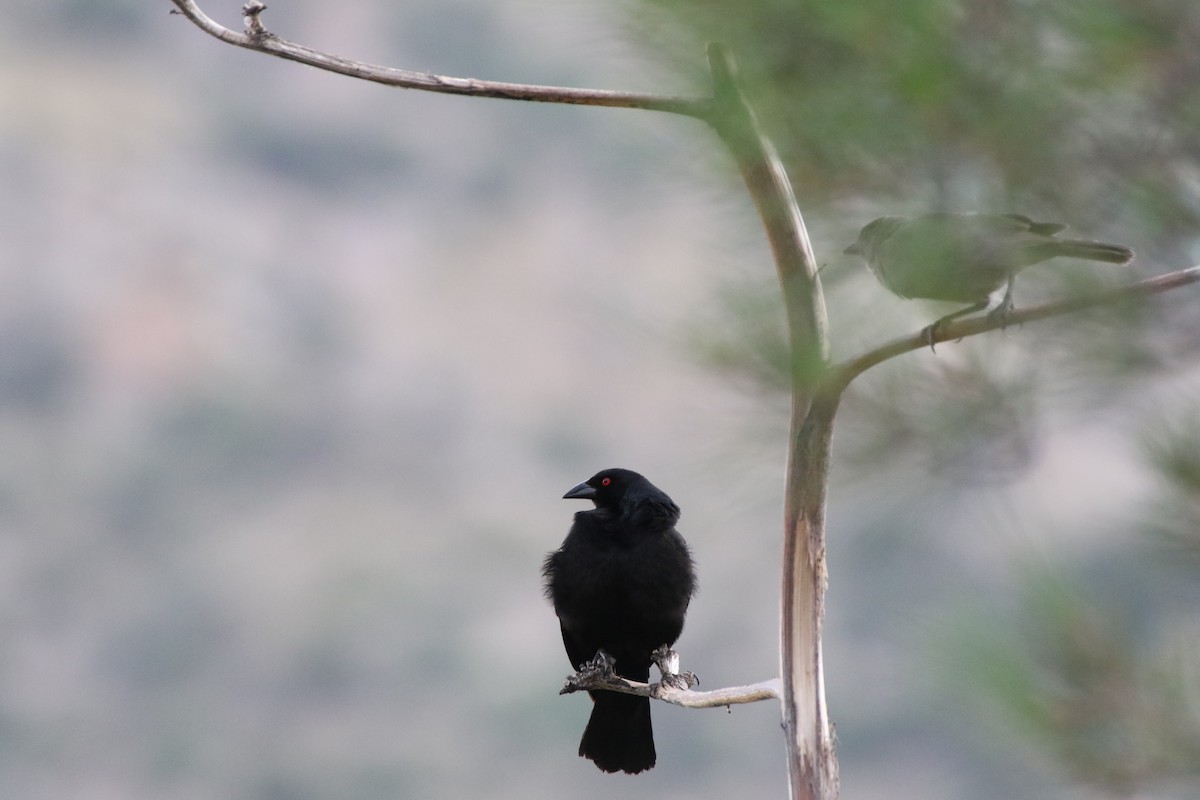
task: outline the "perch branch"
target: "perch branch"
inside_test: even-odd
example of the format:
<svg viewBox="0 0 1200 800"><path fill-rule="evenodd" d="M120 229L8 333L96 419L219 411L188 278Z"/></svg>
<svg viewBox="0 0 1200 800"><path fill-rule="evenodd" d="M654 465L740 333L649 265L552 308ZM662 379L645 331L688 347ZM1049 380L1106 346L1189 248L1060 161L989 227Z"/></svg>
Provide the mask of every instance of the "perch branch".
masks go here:
<svg viewBox="0 0 1200 800"><path fill-rule="evenodd" d="M1004 327L1009 327L1084 310L1098 306L1141 298L1164 292L1200 281L1200 265L1153 277L1125 286L1099 293L1078 296L1065 300L1044 304L1013 312L1003 319L990 318L986 316L955 321L936 330L932 343L954 341ZM839 393L856 377L868 369L882 362L914 350L922 349L931 343L926 332L922 332L900 337L833 366L828 376L830 390Z"/></svg>
<svg viewBox="0 0 1200 800"><path fill-rule="evenodd" d="M781 698L780 680L776 678L749 685L730 687L706 691L699 691L679 687L668 681L653 683L645 683L629 680L616 675L578 674L568 677L559 694L567 694L583 690L604 690L648 697L684 707L695 708L721 707Z"/></svg>
<svg viewBox="0 0 1200 800"><path fill-rule="evenodd" d="M643 109L680 114L697 118L708 118L712 101L704 98L692 98L628 92L534 85L452 77L369 64L325 53L284 39L266 30L260 20L265 6L256 0L251 0L243 8L246 32L238 32L222 26L204 13L194 0L171 0L180 13L208 34L226 43L355 78L395 87L442 93L526 101Z"/></svg>

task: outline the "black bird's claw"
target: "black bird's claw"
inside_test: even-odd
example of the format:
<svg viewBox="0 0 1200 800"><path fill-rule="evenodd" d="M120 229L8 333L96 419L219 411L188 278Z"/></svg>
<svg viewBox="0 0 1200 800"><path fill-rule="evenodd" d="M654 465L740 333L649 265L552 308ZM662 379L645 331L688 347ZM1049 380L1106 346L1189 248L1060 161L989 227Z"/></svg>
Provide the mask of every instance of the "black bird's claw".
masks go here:
<svg viewBox="0 0 1200 800"><path fill-rule="evenodd" d="M664 685L676 690L688 690L699 685L699 679L695 674L689 671L684 671L680 673L668 673L661 676L660 684Z"/></svg>
<svg viewBox="0 0 1200 800"><path fill-rule="evenodd" d="M599 650L591 660L581 663L576 673L566 677L564 686L558 694L568 694L588 688L597 682L616 677L614 669L615 660L603 650Z"/></svg>
<svg viewBox="0 0 1200 800"><path fill-rule="evenodd" d="M695 686L699 685L699 679L695 674L689 671L679 671L679 654L668 646L663 645L653 651L651 656L659 670L661 675L660 684L679 690L690 689Z"/></svg>
<svg viewBox="0 0 1200 800"><path fill-rule="evenodd" d="M614 675L614 671L615 659L602 649L600 649L591 660L580 665L578 672L579 676L590 678L597 678L610 677Z"/></svg>
<svg viewBox="0 0 1200 800"><path fill-rule="evenodd" d="M667 645L662 645L651 652L651 658L662 674L673 674L678 670L679 657L677 652L673 650Z"/></svg>

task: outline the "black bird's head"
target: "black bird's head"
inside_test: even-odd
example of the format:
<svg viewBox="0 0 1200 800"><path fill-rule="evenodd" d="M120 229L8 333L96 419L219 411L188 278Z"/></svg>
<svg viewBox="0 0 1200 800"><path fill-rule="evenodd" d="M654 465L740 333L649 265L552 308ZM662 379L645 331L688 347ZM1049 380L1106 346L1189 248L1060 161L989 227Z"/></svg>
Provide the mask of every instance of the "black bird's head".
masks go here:
<svg viewBox="0 0 1200 800"><path fill-rule="evenodd" d="M589 499L593 501L597 509L613 511L631 524L640 525L663 524L664 528L673 526L680 513L678 506L663 492L638 473L626 469L614 468L600 471L586 481L575 486L564 495L564 499Z"/></svg>
<svg viewBox="0 0 1200 800"><path fill-rule="evenodd" d="M619 508L627 491L639 483L649 484L644 477L637 473L629 470L615 468L604 470L572 488L564 495L564 499L591 499L598 508Z"/></svg>

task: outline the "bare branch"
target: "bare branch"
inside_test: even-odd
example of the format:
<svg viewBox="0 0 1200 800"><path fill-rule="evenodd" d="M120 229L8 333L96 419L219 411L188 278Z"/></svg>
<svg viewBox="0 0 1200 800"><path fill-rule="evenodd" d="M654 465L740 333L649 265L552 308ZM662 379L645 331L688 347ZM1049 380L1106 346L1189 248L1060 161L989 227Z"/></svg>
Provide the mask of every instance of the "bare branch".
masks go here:
<svg viewBox="0 0 1200 800"><path fill-rule="evenodd" d="M698 691L679 687L668 681L649 684L626 679L611 673L606 675L585 673L569 676L559 694L567 694L583 690L598 691L610 691L648 697L684 707L695 708L721 707L773 699L778 700L781 696L780 680L776 678L744 686L729 687L707 691Z"/></svg>
<svg viewBox="0 0 1200 800"><path fill-rule="evenodd" d="M171 0L181 13L207 33L226 43L355 78L395 87L442 93L515 100L651 110L680 114L701 119L709 118L712 102L706 98L692 98L603 90L545 86L451 77L368 64L321 52L283 39L265 29L261 21L264 4L252 0L243 8L247 32L239 33L221 25L206 15L193 0Z"/></svg>
<svg viewBox="0 0 1200 800"><path fill-rule="evenodd" d="M1157 276L1101 293L1077 296L1069 299L1045 304L1010 313L1003 319L990 318L986 316L955 321L936 330L931 343L954 341L1004 327L1009 327L1075 312L1098 306L1145 297L1164 292L1200 281L1200 265ZM861 373L882 362L903 354L929 346L931 342L923 330L922 332L898 338L833 366L829 377L831 390L839 392Z"/></svg>

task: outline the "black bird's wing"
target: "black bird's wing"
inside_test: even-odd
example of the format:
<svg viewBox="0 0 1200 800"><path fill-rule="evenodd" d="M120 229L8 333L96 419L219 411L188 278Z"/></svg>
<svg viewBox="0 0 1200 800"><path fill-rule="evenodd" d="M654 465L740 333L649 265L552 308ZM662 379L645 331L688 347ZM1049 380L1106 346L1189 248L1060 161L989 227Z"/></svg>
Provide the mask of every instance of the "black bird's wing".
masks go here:
<svg viewBox="0 0 1200 800"><path fill-rule="evenodd" d="M569 660L573 668L580 669L581 665L593 659L596 654L596 650L588 651L587 645L581 642L569 629L567 623L560 620L560 629L564 646Z"/></svg>

